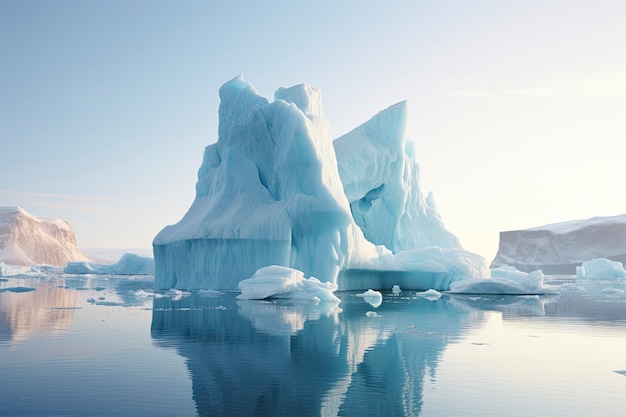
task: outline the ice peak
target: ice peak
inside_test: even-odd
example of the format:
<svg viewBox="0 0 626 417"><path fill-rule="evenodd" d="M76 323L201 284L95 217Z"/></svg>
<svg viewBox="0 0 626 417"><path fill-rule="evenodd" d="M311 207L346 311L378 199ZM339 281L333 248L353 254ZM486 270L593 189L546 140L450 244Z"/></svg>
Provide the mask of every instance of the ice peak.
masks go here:
<svg viewBox="0 0 626 417"><path fill-rule="evenodd" d="M302 83L288 88L281 87L276 91L274 96L275 100L283 100L287 102L295 104L304 114L310 117L311 116L323 117L323 110L321 90L317 87Z"/></svg>

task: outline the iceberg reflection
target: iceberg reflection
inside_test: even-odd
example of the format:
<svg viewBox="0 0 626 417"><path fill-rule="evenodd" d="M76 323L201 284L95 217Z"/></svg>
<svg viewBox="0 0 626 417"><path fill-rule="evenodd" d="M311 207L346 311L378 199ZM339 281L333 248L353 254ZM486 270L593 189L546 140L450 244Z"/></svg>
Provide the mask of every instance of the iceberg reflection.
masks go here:
<svg viewBox="0 0 626 417"><path fill-rule="evenodd" d="M435 301L398 294L385 294L383 304L376 310L377 316L366 315L373 308L354 293L340 293L341 304L285 301L237 301L234 294L222 294L206 298L195 293L179 300L160 298L154 300L151 335L157 346L174 349L186 359L193 385L193 395L199 416L224 416L263 415L284 416L387 415L400 416L421 414L423 381L426 375L432 378L447 344L458 339L471 324L481 320L481 315L464 308L458 309L446 298Z"/></svg>
<svg viewBox="0 0 626 417"><path fill-rule="evenodd" d="M0 282L0 341L6 341L15 342L25 340L33 334L39 332L54 334L62 333L68 328L72 321L77 303L77 296L75 291L69 291L59 287L56 282L43 281L33 288L33 282L25 279L14 279Z"/></svg>

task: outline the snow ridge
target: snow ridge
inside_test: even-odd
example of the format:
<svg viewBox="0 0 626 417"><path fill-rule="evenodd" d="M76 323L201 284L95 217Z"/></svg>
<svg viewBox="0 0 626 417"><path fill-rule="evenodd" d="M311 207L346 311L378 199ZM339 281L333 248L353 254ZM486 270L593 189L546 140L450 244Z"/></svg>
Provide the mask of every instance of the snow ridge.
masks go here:
<svg viewBox="0 0 626 417"><path fill-rule="evenodd" d="M20 207L12 206L2 206L0 210L0 261L13 265L29 266L46 264L57 266L63 266L70 261L88 261L87 257L78 249L74 232L67 221L59 219L50 219L38 217L30 214Z"/></svg>

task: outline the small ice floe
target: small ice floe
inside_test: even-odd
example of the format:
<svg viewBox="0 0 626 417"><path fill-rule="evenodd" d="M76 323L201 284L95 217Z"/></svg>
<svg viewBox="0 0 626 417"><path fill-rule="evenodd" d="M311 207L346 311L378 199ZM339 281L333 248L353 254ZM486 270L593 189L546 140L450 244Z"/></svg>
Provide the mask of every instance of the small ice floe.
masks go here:
<svg viewBox="0 0 626 417"><path fill-rule="evenodd" d="M397 285L393 285L392 289L392 293L394 294L398 294L402 291L399 285L395 284Z"/></svg>
<svg viewBox="0 0 626 417"><path fill-rule="evenodd" d="M206 290L198 290L198 295L201 297L213 297L222 294L222 292L215 290L208 289Z"/></svg>
<svg viewBox="0 0 626 417"><path fill-rule="evenodd" d="M601 290L602 293L608 295L619 296L624 295L625 291L624 290L612 287L608 287Z"/></svg>
<svg viewBox="0 0 626 417"><path fill-rule="evenodd" d="M315 296L313 296L311 300L316 304L318 304L322 301L321 300L319 297Z"/></svg>
<svg viewBox="0 0 626 417"><path fill-rule="evenodd" d="M130 290L129 289L128 294L130 297L139 298L147 298L154 294L152 294L147 292L143 290Z"/></svg>
<svg viewBox="0 0 626 417"><path fill-rule="evenodd" d="M433 289L429 289L429 290L423 292L419 292L415 294L417 297L424 298L431 301L434 301L442 297L442 293L438 291Z"/></svg>
<svg viewBox="0 0 626 417"><path fill-rule="evenodd" d="M1 288L0 291L1 292L7 292L20 293L34 291L36 290L36 288L26 287L9 287L5 288Z"/></svg>
<svg viewBox="0 0 626 417"><path fill-rule="evenodd" d="M379 316L376 312L372 311L368 311L365 313L367 317L379 317Z"/></svg>
<svg viewBox="0 0 626 417"><path fill-rule="evenodd" d="M382 293L379 293L381 292L370 289L369 288L366 292L359 294L355 295L364 299L364 301L371 305L371 306L375 308L379 307L382 303Z"/></svg>

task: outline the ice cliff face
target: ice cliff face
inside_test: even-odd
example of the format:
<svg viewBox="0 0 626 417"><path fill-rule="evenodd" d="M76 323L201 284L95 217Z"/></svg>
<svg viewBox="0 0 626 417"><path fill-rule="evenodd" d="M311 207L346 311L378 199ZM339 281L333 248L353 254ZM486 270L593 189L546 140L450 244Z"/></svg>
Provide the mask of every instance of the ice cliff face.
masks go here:
<svg viewBox="0 0 626 417"><path fill-rule="evenodd" d="M491 265L494 268L505 265L511 265L522 271L528 272L539 269L548 274L576 274L576 266L580 266L584 262L596 258L607 258L615 261L626 262L626 215L608 217L596 217L584 220L578 220L553 224L522 230L501 232L498 251Z"/></svg>
<svg viewBox="0 0 626 417"><path fill-rule="evenodd" d="M434 206L417 191L405 188L419 187L416 167L406 152L402 127L394 127L393 117L380 116L378 129L371 129L377 122L370 122L363 135L350 134L338 143L344 157L342 169L355 200L352 207L346 196L328 123L324 117L319 89L304 84L277 90L273 103L258 95L253 86L239 76L220 87L219 136L217 143L206 147L196 186L196 197L187 213L177 224L165 227L154 239L155 285L160 288L209 289L234 289L241 280L251 277L259 268L271 265L287 266L304 272L305 276L338 283L340 289L360 289L369 284L380 285L381 271L411 272L409 281L402 281L402 288L418 287L419 277L428 276L427 282L446 287L451 280L488 273L482 258L459 249L458 241L441 226L421 228L416 218L440 225ZM363 199L378 208L375 196L377 192L383 202L398 205L387 213L375 207L369 217L361 210L362 225L377 223L377 215L381 215L382 228L364 227L372 241L366 239L353 218L354 208ZM350 147L370 146L370 153L389 153L389 157L371 155L369 161L381 170L369 181L361 179L361 175L370 175L364 155L353 159L348 152ZM433 252L399 253L397 257L384 244L388 242L393 250L408 248L414 251L437 242L452 243ZM386 136L379 137L386 127L402 137L385 146ZM359 271L370 271L367 282L358 280ZM417 201L417 210L406 209ZM364 136L364 143L356 143Z"/></svg>
<svg viewBox="0 0 626 417"><path fill-rule="evenodd" d="M75 236L71 227L66 221L57 219L47 219L34 216L19 207L0 207L0 260L8 264L29 266L45 264L58 266L62 266L71 261L85 261L89 260L78 249Z"/></svg>

